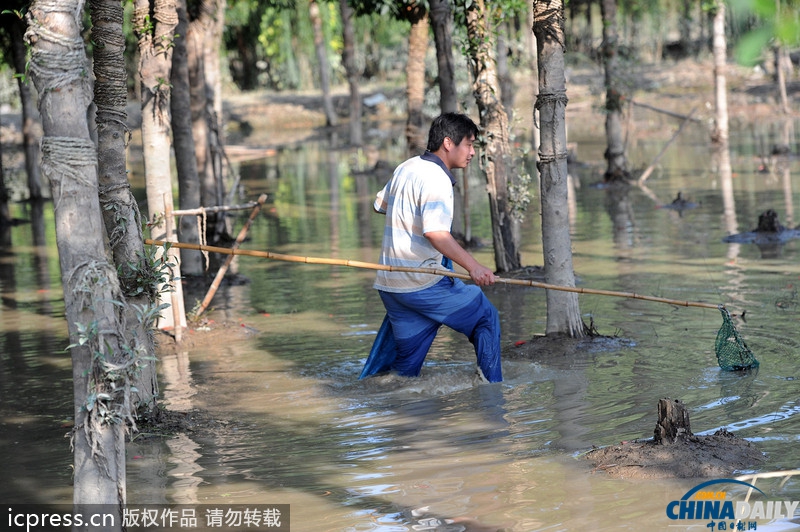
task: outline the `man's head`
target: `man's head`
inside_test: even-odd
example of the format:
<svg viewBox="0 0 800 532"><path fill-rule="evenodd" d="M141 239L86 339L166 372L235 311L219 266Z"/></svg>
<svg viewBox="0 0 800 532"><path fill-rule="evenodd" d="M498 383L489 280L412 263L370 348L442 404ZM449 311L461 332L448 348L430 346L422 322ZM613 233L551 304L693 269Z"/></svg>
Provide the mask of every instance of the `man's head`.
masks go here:
<svg viewBox="0 0 800 532"><path fill-rule="evenodd" d="M427 150L438 155L449 169L466 167L474 154L473 144L478 132L478 127L467 115L456 113L445 113L434 119L429 130Z"/></svg>
<svg viewBox="0 0 800 532"><path fill-rule="evenodd" d="M478 131L478 127L467 115L452 112L443 114L434 119L429 129L427 151L434 152L440 148L446 137L449 137L456 145L460 144L463 138L477 137Z"/></svg>

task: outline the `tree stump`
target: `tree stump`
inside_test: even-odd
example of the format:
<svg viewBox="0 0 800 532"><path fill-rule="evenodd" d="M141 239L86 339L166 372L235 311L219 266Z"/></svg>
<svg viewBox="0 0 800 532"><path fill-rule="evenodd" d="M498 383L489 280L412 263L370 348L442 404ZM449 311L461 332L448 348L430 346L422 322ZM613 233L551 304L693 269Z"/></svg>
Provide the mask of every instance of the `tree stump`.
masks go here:
<svg viewBox="0 0 800 532"><path fill-rule="evenodd" d="M658 420L654 432L654 440L656 444L662 445L673 444L677 441L692 436L688 411L683 403L679 400L672 400L668 398L658 400Z"/></svg>

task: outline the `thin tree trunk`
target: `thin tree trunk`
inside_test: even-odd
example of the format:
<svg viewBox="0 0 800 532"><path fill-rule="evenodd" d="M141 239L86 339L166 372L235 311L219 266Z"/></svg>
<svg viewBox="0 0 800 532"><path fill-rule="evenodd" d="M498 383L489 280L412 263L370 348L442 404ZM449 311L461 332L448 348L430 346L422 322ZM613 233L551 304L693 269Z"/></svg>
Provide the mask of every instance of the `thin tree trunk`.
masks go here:
<svg viewBox="0 0 800 532"><path fill-rule="evenodd" d="M781 111L783 114L787 115L791 113L787 91L786 82L786 51L784 46L780 45L776 45L774 48L774 59L776 76L776 80Z"/></svg>
<svg viewBox="0 0 800 532"><path fill-rule="evenodd" d="M315 0L310 0L309 5L309 13L311 20L314 39L314 44L318 62L319 71L320 87L322 92L323 106L325 114L327 127L336 125L337 121L330 88L330 68L328 59L326 46L318 2Z"/></svg>
<svg viewBox="0 0 800 532"><path fill-rule="evenodd" d="M436 49L438 82L440 93L440 109L442 113L458 111L458 101L455 77L455 70L452 39L453 27L453 18L450 0L431 0L429 16L430 22L433 32ZM471 242L471 226L469 216L468 193L468 173L467 169L455 171L454 175L459 181L454 190L454 220L452 229L454 233L462 233L467 244Z"/></svg>
<svg viewBox="0 0 800 532"><path fill-rule="evenodd" d="M728 119L726 71L727 55L726 51L727 45L725 30L725 14L726 8L724 0L717 0L713 21L713 53L714 65L713 69L715 96L715 122L712 134L712 141L721 146L726 152L728 149L729 130Z"/></svg>
<svg viewBox="0 0 800 532"><path fill-rule="evenodd" d="M538 68L537 45L536 38L532 30L526 41L529 47L528 51L530 62L530 67L532 78L532 84L533 99L535 103L538 96L539 85L538 78ZM538 158L538 153L540 142L540 131L538 127L535 127L538 122L536 116L537 110L534 108L532 120L534 127L531 128L531 146L533 150L533 156ZM531 3L527 12L527 27L533 28L534 16L533 5Z"/></svg>
<svg viewBox="0 0 800 532"><path fill-rule="evenodd" d="M24 22L20 20L15 20L11 27L11 45L15 72L20 75L17 79L21 105L22 127L23 140L29 197L32 201L43 199L43 186L39 163L39 136L36 130L36 117L34 100L29 86L23 77L26 73L26 52L23 40Z"/></svg>
<svg viewBox="0 0 800 532"><path fill-rule="evenodd" d="M629 178L625 153L625 147L622 123L622 103L624 96L622 92L618 69L617 0L601 0L600 4L603 21L603 42L602 49L605 71L606 98L605 107L606 112L605 127L607 148L604 155L607 162L607 167L604 177L606 181L622 181Z"/></svg>
<svg viewBox="0 0 800 532"><path fill-rule="evenodd" d="M176 4L178 17L173 51L171 77L171 106L172 128L178 185L178 200L180 210L192 210L200 207L200 186L192 127L191 105L186 38L188 27L188 19L186 0L177 0ZM202 254L196 250L180 250L182 274L199 276L204 273ZM198 226L197 218L192 216L181 216L178 222L178 231L179 241L201 243Z"/></svg>
<svg viewBox="0 0 800 532"><path fill-rule="evenodd" d="M91 0L92 40L95 44L93 48L95 119L97 127L99 195L108 242L119 276L122 291L128 303L125 308L126 340L142 358L141 371L137 377L135 402L137 407L146 410L155 409L158 391L154 344L150 331L153 323L141 319L136 309L151 308L156 304L157 297L154 288L147 283L154 273L146 257L143 241L141 214L127 178L126 141L129 132L126 125L127 82L124 57L125 43L123 29L124 9L118 0Z"/></svg>
<svg viewBox="0 0 800 532"><path fill-rule="evenodd" d="M339 0L340 15L342 20L343 45L342 58L348 82L350 97L349 107L350 111L349 118L350 144L354 146L361 146L363 142L363 132L362 121L363 109L359 87L359 81L360 73L356 65L355 48L355 32L353 22L355 16L354 11L345 0Z"/></svg>
<svg viewBox="0 0 800 532"><path fill-rule="evenodd" d="M33 2L29 11L26 38L31 48L29 72L40 96L39 103L44 135L42 139L42 174L49 179L54 205L57 244L64 291L65 310L70 334L73 369L75 427L73 432L74 470L73 503L81 510L91 504L103 504L117 512L117 530L121 530L121 509L126 500L125 481L125 422L132 421L129 376L135 365L120 345L123 338L120 307L123 299L115 267L109 263L98 192L97 149L91 138L87 116L91 95L87 72L89 67L80 30L84 5L81 0L63 0L57 4L51 1Z"/></svg>
<svg viewBox="0 0 800 532"><path fill-rule="evenodd" d="M222 132L218 120L221 115L221 87L218 52L221 35L220 17L224 19L225 0L203 0L199 5L195 18L190 21L187 37L187 45L193 133L196 155L196 164L199 177L201 205L208 207L225 204L226 200L224 177L224 156ZM230 235L226 216L222 213L208 217L204 222L208 229L203 237L212 242L219 242Z"/></svg>
<svg viewBox="0 0 800 532"><path fill-rule="evenodd" d="M481 166L485 174L489 196L496 271L507 272L521 267L519 248L520 235L518 215L514 212L516 199L509 196L509 177L511 154L509 140L509 128L507 114L498 96L500 92L494 55L494 41L488 13L483 0L476 0L471 3L466 12L470 59L473 71L473 90L479 111L482 141ZM524 204L519 207L524 210Z"/></svg>
<svg viewBox="0 0 800 532"><path fill-rule="evenodd" d="M433 31L437 54L438 76L440 95L440 107L442 113L458 111L458 104L455 80L455 71L452 40L453 24L451 9L449 0L431 0L429 17Z"/></svg>
<svg viewBox="0 0 800 532"><path fill-rule="evenodd" d="M168 233L166 216L173 206L171 170L170 115L170 88L171 66L174 32L178 19L174 0L135 0L133 27L139 41L140 66L139 70L142 95L142 139L149 224L152 239L174 241L176 235ZM164 282L159 290L160 305L178 305L163 313L157 325L163 329L175 329L176 335L186 324L181 283L174 283L171 288ZM171 276L180 277L179 253L173 248L166 252L173 267ZM179 322L175 321L172 315L177 315Z"/></svg>
<svg viewBox="0 0 800 532"><path fill-rule="evenodd" d="M202 15L190 22L186 38L190 95L192 129L194 141L196 165L200 187L200 205L208 207L217 205L216 189L211 164L208 117L207 118L208 96L205 80L205 68L203 50L203 41L206 36L205 23L206 17Z"/></svg>
<svg viewBox="0 0 800 532"><path fill-rule="evenodd" d="M508 60L510 54L508 45L510 28L508 22L504 21L497 32L497 70L500 90L502 103L505 109L513 110L515 98L514 89L514 83L509 69Z"/></svg>
<svg viewBox="0 0 800 532"><path fill-rule="evenodd" d="M547 283L575 287L569 228L567 150L565 111L567 103L564 59L563 4L561 0L534 0L534 30L538 48L538 72L539 92L535 106L538 112L541 135L538 167L541 179L542 232L545 278ZM572 337L584 337L587 333L587 328L581 318L577 293L548 290L546 335L566 335Z"/></svg>
<svg viewBox="0 0 800 532"><path fill-rule="evenodd" d="M429 21L426 13L422 12L411 21L411 28L409 36L407 67L407 91L408 113L406 132L407 145L409 153L418 153L426 147L425 133L423 126L423 109L425 86L425 58L428 46Z"/></svg>
<svg viewBox="0 0 800 532"><path fill-rule="evenodd" d="M2 143L0 143L0 245L11 247L10 230L9 230L12 219L8 204L9 198L8 190L5 183L5 174L4 167L2 163Z"/></svg>

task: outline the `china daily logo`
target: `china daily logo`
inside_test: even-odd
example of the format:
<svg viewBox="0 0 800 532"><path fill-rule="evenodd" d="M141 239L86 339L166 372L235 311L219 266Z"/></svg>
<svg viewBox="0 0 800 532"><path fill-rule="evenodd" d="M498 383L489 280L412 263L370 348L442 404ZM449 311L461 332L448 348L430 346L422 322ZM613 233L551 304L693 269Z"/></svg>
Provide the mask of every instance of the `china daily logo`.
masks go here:
<svg viewBox="0 0 800 532"><path fill-rule="evenodd" d="M705 526L711 530L757 530L757 522L782 518L793 518L800 501L749 501L728 499L728 493L716 485L733 484L747 487L764 496L763 492L751 484L733 479L717 479L700 484L687 492L679 500L671 501L666 508L666 514L669 519L676 521L690 521L705 520L709 523Z"/></svg>

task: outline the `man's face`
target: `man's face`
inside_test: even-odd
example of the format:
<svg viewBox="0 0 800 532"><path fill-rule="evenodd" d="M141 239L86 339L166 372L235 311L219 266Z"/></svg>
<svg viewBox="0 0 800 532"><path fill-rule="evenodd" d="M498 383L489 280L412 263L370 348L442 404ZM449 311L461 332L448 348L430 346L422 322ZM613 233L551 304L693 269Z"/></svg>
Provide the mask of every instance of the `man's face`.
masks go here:
<svg viewBox="0 0 800 532"><path fill-rule="evenodd" d="M445 138L446 147L448 148L447 153L447 161L444 161L449 169L458 168L466 168L475 154L474 146L475 136L469 136L462 139L461 143L457 145L448 137Z"/></svg>

